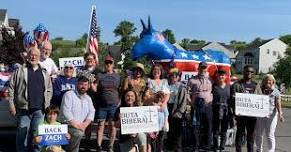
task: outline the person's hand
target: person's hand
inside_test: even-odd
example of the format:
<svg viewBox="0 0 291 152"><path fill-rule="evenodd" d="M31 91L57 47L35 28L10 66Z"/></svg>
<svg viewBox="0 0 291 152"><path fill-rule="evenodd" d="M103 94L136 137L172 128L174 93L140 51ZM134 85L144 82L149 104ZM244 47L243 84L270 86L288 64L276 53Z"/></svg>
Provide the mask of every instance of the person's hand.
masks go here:
<svg viewBox="0 0 291 152"><path fill-rule="evenodd" d="M35 137L35 138L34 142L38 144L39 143L41 142L42 138L42 136L39 136Z"/></svg>
<svg viewBox="0 0 291 152"><path fill-rule="evenodd" d="M71 139L71 135L68 133L66 133L65 136L67 140Z"/></svg>
<svg viewBox="0 0 291 152"><path fill-rule="evenodd" d="M280 112L279 117L280 122L284 122L285 120L282 112L281 114Z"/></svg>
<svg viewBox="0 0 291 152"><path fill-rule="evenodd" d="M10 106L10 109L9 110L11 115L14 116L16 115L16 111L15 106Z"/></svg>
<svg viewBox="0 0 291 152"><path fill-rule="evenodd" d="M90 83L91 90L94 92L97 92L97 82L93 81L95 82Z"/></svg>
<svg viewBox="0 0 291 152"><path fill-rule="evenodd" d="M137 134L131 134L130 137L135 138L137 137Z"/></svg>
<svg viewBox="0 0 291 152"><path fill-rule="evenodd" d="M69 121L70 125L77 129L81 129L81 123L78 122L74 120L70 120L72 121Z"/></svg>

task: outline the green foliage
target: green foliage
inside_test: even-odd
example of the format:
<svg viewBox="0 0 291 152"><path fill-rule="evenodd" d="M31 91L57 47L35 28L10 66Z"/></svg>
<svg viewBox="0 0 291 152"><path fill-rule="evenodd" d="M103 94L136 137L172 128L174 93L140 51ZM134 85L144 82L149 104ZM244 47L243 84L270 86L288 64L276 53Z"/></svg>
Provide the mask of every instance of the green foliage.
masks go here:
<svg viewBox="0 0 291 152"><path fill-rule="evenodd" d="M285 83L287 88L291 86L291 67L290 69L291 65L291 57L290 55L286 55L285 57L280 59L276 64L274 70L271 72L274 74L278 81Z"/></svg>
<svg viewBox="0 0 291 152"><path fill-rule="evenodd" d="M206 44L206 42L207 41L194 39L190 41L190 43L195 45L202 46Z"/></svg>
<svg viewBox="0 0 291 152"><path fill-rule="evenodd" d="M123 22L122 20L114 30L113 33L114 33L116 37L120 37L120 40L114 44L122 45L121 46L121 51L125 56L124 62L123 65L124 69L129 69L133 66L134 62L131 57L131 49L135 41L136 42L138 38L138 37L133 35L136 30L136 29L134 26L134 24L128 21L124 20Z"/></svg>
<svg viewBox="0 0 291 152"><path fill-rule="evenodd" d="M53 39L55 40L51 40L52 45L53 47L53 51L59 48L74 48L75 46L75 41L69 40L59 40Z"/></svg>
<svg viewBox="0 0 291 152"><path fill-rule="evenodd" d="M73 57L77 57L85 55L84 54L84 48L57 48L57 50L53 51L51 55L51 57L54 61L56 64L57 66L59 62L59 58Z"/></svg>
<svg viewBox="0 0 291 152"><path fill-rule="evenodd" d="M246 42L233 40L231 41L230 42L230 46L234 48L235 50L240 51L246 49L248 45L247 44Z"/></svg>
<svg viewBox="0 0 291 152"><path fill-rule="evenodd" d="M186 38L185 38L183 39L182 39L180 43L178 44L185 49L190 45L190 39Z"/></svg>
<svg viewBox="0 0 291 152"><path fill-rule="evenodd" d="M163 36L172 44L176 43L176 41L173 31L169 29L165 29L167 30L162 31Z"/></svg>
<svg viewBox="0 0 291 152"><path fill-rule="evenodd" d="M63 40L65 38L61 37L57 37L53 40Z"/></svg>
<svg viewBox="0 0 291 152"><path fill-rule="evenodd" d="M136 27L135 29L134 24L128 21L124 20L125 21L121 21L118 26L114 29L113 33L115 34L115 37L121 37L120 41L117 43L121 45L121 51L124 52L127 50L131 49L131 48L133 44L137 39L137 37L133 35L136 30Z"/></svg>
<svg viewBox="0 0 291 152"><path fill-rule="evenodd" d="M280 38L279 39L290 46L291 46L291 36L289 33L288 35L280 36Z"/></svg>

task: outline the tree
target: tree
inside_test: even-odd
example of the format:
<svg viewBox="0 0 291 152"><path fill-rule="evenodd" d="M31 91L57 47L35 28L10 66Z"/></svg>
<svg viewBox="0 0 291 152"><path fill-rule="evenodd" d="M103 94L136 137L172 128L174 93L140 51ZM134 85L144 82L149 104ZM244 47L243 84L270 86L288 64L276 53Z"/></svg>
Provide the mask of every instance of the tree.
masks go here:
<svg viewBox="0 0 291 152"><path fill-rule="evenodd" d="M190 44L190 40L191 39L185 38L181 40L180 45L181 46L185 49L187 49L187 48Z"/></svg>
<svg viewBox="0 0 291 152"><path fill-rule="evenodd" d="M247 47L247 46L246 42L242 41L239 41L234 40L230 41L230 46L234 48L236 51L240 51L246 49Z"/></svg>
<svg viewBox="0 0 291 152"><path fill-rule="evenodd" d="M136 30L136 27L135 29L134 24L128 21L124 20L125 21L121 21L118 26L114 29L113 33L115 34L115 38L116 37L120 36L121 38L119 42L117 43L121 44L121 51L123 52L129 50L132 46L136 39L132 36Z"/></svg>
<svg viewBox="0 0 291 152"><path fill-rule="evenodd" d="M262 39L259 37L256 38L251 42L248 44L248 47L256 47L261 45L267 41L267 40Z"/></svg>
<svg viewBox="0 0 291 152"><path fill-rule="evenodd" d="M176 43L175 37L172 30L168 29L167 29L163 31L162 32L163 36L172 44Z"/></svg>
<svg viewBox="0 0 291 152"><path fill-rule="evenodd" d="M0 45L0 51L1 49L0 58L0 62L10 65L16 63L22 63L24 62L20 54L20 53L25 51L23 44L23 40L24 34L22 31L22 28L19 26L15 28L13 33L15 33L16 34L11 34L11 31L7 30L9 29L4 28L1 30L0 31L2 35L2 41Z"/></svg>
<svg viewBox="0 0 291 152"><path fill-rule="evenodd" d="M279 39L290 46L291 46L291 35L283 35L285 36L280 36L280 38Z"/></svg>
<svg viewBox="0 0 291 152"><path fill-rule="evenodd" d="M132 67L134 63L131 58L131 49L134 43L138 38L138 37L133 35L136 30L136 29L134 26L134 24L128 21L124 20L123 22L122 20L114 30L113 33L114 33L116 37L121 37L121 38L118 42L114 43L117 44L121 45L121 54L122 52L125 56L124 63L123 62L123 67L126 69L128 69Z"/></svg>
<svg viewBox="0 0 291 152"><path fill-rule="evenodd" d="M291 48L289 47L288 47L285 53L286 56L283 58L279 59L279 60L274 66L274 70L272 72L279 82L285 83L285 84L287 88L291 87L291 74L290 76L291 70Z"/></svg>

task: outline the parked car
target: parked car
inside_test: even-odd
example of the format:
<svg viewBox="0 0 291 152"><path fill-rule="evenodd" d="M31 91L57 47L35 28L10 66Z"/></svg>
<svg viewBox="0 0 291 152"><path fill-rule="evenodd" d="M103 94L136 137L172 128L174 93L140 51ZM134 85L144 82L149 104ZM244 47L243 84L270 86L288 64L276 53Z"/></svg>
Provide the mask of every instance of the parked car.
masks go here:
<svg viewBox="0 0 291 152"><path fill-rule="evenodd" d="M0 127L16 127L17 123L16 122L16 118L10 114L9 109L9 105L8 98L9 100L8 87L9 80L10 78L12 73L10 72L0 72Z"/></svg>

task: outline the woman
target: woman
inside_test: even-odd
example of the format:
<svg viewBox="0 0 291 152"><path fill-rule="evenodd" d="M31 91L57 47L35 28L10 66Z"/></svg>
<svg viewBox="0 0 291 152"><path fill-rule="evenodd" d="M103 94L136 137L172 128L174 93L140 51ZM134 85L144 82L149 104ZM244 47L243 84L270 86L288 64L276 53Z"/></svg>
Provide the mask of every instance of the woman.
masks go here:
<svg viewBox="0 0 291 152"><path fill-rule="evenodd" d="M263 78L261 86L262 92L264 95L268 95L270 99L269 101L270 103L270 115L267 117L261 118L257 118L256 127L256 138L257 152L262 152L263 150L263 133L265 132L267 137L268 145L268 152L275 152L275 144L276 146L275 139L275 135L274 135L277 124L277 121L278 117L281 122L284 122L283 112L282 112L280 96L280 92L279 90L275 88L275 81L276 83L274 76L270 74L266 74Z"/></svg>
<svg viewBox="0 0 291 152"><path fill-rule="evenodd" d="M230 94L230 85L226 83L226 71L222 70L218 70L217 73L217 79L213 86L212 90L213 98L213 126L213 148L215 151L218 150L224 150L225 146L226 138L226 134L228 127L229 122ZM219 141L219 137L220 139L220 144Z"/></svg>
<svg viewBox="0 0 291 152"><path fill-rule="evenodd" d="M74 77L75 73L74 65L70 63L66 63L68 64L65 64L63 71L56 79L53 84L53 95L52 100L51 102L59 107L61 106L61 104L62 98L65 92L69 90L75 90L76 88L77 83L77 79Z"/></svg>
<svg viewBox="0 0 291 152"><path fill-rule="evenodd" d="M119 139L120 149L121 152L130 152L135 149L134 143L136 143L139 147L139 151L142 152L146 152L147 142L147 138L145 133L136 133L138 134L123 135L121 134ZM121 107L131 107L138 106L138 102L137 99L138 97L134 90L126 90L121 100Z"/></svg>
<svg viewBox="0 0 291 152"><path fill-rule="evenodd" d="M151 72L150 79L148 79L148 86L149 90L153 93L157 93L158 91L162 91L165 95L165 97L163 101L163 107L167 107L167 104L169 100L170 95L170 91L167 79L163 79L163 75L164 75L163 71L163 67L159 64L156 64L152 66Z"/></svg>
<svg viewBox="0 0 291 152"><path fill-rule="evenodd" d="M137 99L138 105L143 105L143 102L142 97L144 94L146 86L146 83L144 79L144 65L140 63L136 63L132 71L132 74L126 78L124 79L122 87L122 92L126 91L128 89L134 90L137 94Z"/></svg>

